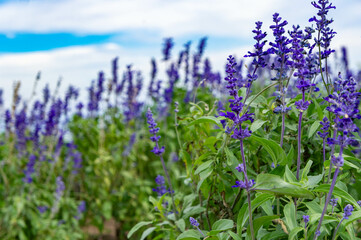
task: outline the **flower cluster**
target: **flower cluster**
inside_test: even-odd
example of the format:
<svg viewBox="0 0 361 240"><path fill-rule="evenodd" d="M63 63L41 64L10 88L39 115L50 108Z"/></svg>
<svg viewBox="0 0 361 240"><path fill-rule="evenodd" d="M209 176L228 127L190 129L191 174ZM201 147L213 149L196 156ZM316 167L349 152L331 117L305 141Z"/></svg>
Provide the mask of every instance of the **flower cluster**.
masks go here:
<svg viewBox="0 0 361 240"><path fill-rule="evenodd" d="M158 143L160 136L157 136L157 132L158 133L160 129L157 127L157 123L154 122L152 111L151 113L150 107L147 112L147 122L149 126L149 132L152 134L154 134L150 137L151 141L152 141L156 143L156 145L152 151L154 154L158 155L158 156L163 154L165 149L165 148L163 145L160 149Z"/></svg>
<svg viewBox="0 0 361 240"><path fill-rule="evenodd" d="M240 181L236 180L236 184L231 187L234 188L238 188L238 187L242 189L246 189L248 191L255 185L255 181L252 179L248 181L248 185L246 181L238 180Z"/></svg>
<svg viewBox="0 0 361 240"><path fill-rule="evenodd" d="M318 131L317 133L320 137L324 139L328 136L329 132L330 123L327 117L324 117L322 121L320 121L321 126L322 124L321 130L323 131Z"/></svg>
<svg viewBox="0 0 361 240"><path fill-rule="evenodd" d="M159 197L160 197L167 193L170 193L170 190L166 188L165 181L164 177L162 175L158 175L155 180L155 181L158 186L157 187L152 189L153 191L157 193Z"/></svg>
<svg viewBox="0 0 361 240"><path fill-rule="evenodd" d="M302 218L303 216L303 220L305 224L305 229L307 226L308 221L309 223L309 215L303 215Z"/></svg>
<svg viewBox="0 0 361 240"><path fill-rule="evenodd" d="M315 0L312 4L318 11L317 16L318 14L318 18L315 16L309 19L309 22L315 22L316 24L316 30L321 34L318 34L318 38L315 38L315 44L319 45L319 46L323 47L324 51L321 52L321 58L323 59L328 57L331 53L335 51L335 50L330 49L330 43L333 37L335 36L336 32L333 31L329 26L333 21L333 19L327 19L326 16L329 10L331 9L335 9L336 7L331 5L333 4L328 1L330 0L318 0L316 4Z"/></svg>
<svg viewBox="0 0 361 240"><path fill-rule="evenodd" d="M345 208L344 207L344 211L343 218L345 219L349 219L349 218L352 214L352 212L354 209L352 205L351 204L347 204Z"/></svg>

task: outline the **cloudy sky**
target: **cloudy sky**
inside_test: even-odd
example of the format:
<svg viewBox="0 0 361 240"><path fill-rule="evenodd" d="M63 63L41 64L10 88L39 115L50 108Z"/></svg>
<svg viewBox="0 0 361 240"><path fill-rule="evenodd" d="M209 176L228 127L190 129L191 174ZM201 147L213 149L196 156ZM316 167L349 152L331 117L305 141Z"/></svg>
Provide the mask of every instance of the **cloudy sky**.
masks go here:
<svg viewBox="0 0 361 240"><path fill-rule="evenodd" d="M22 93L30 95L30 90L37 72L42 71L41 87L47 82L54 87L60 75L63 79L63 85L73 84L85 89L96 76L99 70L103 70L109 77L111 60L118 55L120 69L124 69L126 65L132 63L135 68L143 70L147 74L150 70L150 57L161 58L161 44L164 37L174 37L176 53L185 43L191 39L195 48L200 37L209 36L206 53L210 58L215 68L221 70L226 58L230 54L241 56L252 49L253 41L251 32L255 21L263 21L265 30L271 35L268 27L271 23L273 13L277 12L292 25L297 24L304 26L309 25L308 19L317 13L308 0L152 0L0 0L0 87L5 90L5 100L10 101L12 85L15 80L22 81ZM336 10L331 10L330 15L335 21L332 26L337 33L332 45L337 49L344 45L348 47L352 68L361 68L361 0L333 0Z"/></svg>

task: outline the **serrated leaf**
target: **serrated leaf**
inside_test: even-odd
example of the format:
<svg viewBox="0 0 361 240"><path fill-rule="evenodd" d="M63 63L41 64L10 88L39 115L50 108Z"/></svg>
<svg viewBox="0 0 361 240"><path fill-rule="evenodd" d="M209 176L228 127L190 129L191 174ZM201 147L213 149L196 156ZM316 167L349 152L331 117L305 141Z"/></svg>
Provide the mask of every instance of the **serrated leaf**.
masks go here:
<svg viewBox="0 0 361 240"><path fill-rule="evenodd" d="M312 199L314 196L312 192L304 188L298 186L294 184L289 183L283 180L280 176L271 174L259 174L257 177L256 186L254 186L255 190L259 192L265 192L273 194L276 196L285 196L283 195L295 197Z"/></svg>

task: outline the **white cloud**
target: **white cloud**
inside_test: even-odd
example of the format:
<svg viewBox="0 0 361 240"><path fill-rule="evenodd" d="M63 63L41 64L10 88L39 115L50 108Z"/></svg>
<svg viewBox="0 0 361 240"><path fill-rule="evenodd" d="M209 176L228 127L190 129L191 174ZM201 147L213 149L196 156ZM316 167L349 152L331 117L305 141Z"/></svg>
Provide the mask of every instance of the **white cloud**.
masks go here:
<svg viewBox="0 0 361 240"><path fill-rule="evenodd" d="M271 24L273 12L277 12L292 25L299 23L303 26L308 25L308 19L316 13L309 1L289 0L228 0L221 1L213 0L143 0L80 0L46 1L37 0L25 2L11 2L0 5L0 32L12 36L19 32L41 33L62 32L70 32L76 34L100 34L130 32L131 36L122 34L119 38L127 41L134 39L140 42L154 42L166 36L173 36L177 38L194 35L207 35L252 40L253 35L251 31L254 27L254 22L259 20L264 22L264 29L271 34L267 26ZM71 83L84 88L89 85L91 80L96 78L98 70L105 70L109 77L110 69L110 60L119 55L120 68L124 69L126 64L133 63L147 74L149 73L149 61L151 56L160 56L160 49L151 49L143 47L139 49L125 49L114 43L108 44L72 47L40 52L9 54L0 55L0 87L6 90L5 99L10 99L10 90L14 80L22 80L22 90L25 95L29 95L37 71L42 70L42 87L46 81L54 87L59 76L63 77L65 86ZM361 65L361 16L357 9L361 9L361 3L356 1L347 1L334 0L337 9L329 12L334 19L333 28L338 32L333 43L335 48L345 45L349 47L350 61L353 67ZM244 55L251 46L230 47L221 43L215 49L209 49L205 52L210 56L213 64L217 69L222 70L226 57L230 54Z"/></svg>

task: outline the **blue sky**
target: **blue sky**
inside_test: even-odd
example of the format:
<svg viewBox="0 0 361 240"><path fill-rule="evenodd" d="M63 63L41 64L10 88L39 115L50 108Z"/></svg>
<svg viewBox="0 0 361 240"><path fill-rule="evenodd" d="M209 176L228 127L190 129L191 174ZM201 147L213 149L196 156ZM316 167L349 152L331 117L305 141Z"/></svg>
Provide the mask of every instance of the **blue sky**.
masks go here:
<svg viewBox="0 0 361 240"><path fill-rule="evenodd" d="M5 98L10 100L10 91L14 80L22 81L22 88L24 92L31 87L36 73L41 69L43 78L40 87L47 82L54 86L59 76L63 77L65 86L71 83L85 89L96 76L99 70L104 70L106 74L110 74L110 63L113 58L119 56L120 70L130 63L147 74L150 66L149 61L151 57L161 58L161 44L164 37L174 37L176 52L190 39L196 47L198 39L204 36L209 36L206 53L212 61L215 68L221 70L228 54L244 55L253 45L252 31L255 21L263 21L265 30L271 35L268 27L271 23L273 13L277 12L291 24L309 25L307 20L317 12L307 0L190 0L34 0L0 0L0 88L5 89ZM335 49L345 45L350 49L350 62L353 67L361 68L361 0L333 0L337 8L329 13L334 19L333 28L338 33L333 42Z"/></svg>

